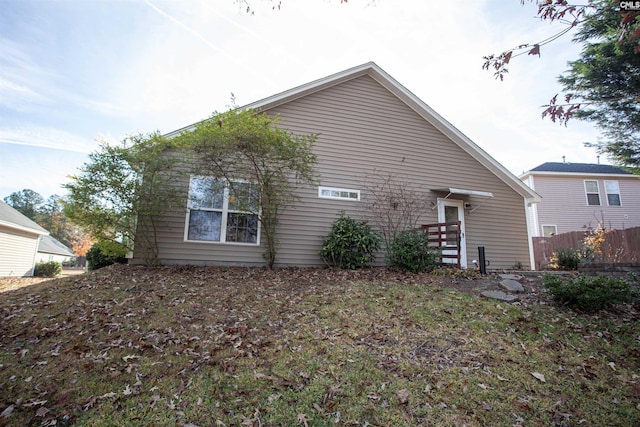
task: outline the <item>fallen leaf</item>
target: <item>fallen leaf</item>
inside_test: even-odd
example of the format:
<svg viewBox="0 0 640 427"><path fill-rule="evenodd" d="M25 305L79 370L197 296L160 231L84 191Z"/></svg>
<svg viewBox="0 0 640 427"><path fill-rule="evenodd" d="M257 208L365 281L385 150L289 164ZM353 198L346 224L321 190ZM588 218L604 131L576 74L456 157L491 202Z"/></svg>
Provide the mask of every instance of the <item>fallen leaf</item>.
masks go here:
<svg viewBox="0 0 640 427"><path fill-rule="evenodd" d="M36 417L44 417L50 410L45 407L40 407L36 412Z"/></svg>
<svg viewBox="0 0 640 427"><path fill-rule="evenodd" d="M14 409L14 405L10 405L1 412L3 413L0 413L0 417L4 418L8 418L12 413Z"/></svg>
<svg viewBox="0 0 640 427"><path fill-rule="evenodd" d="M32 401L28 403L21 405L24 407L31 407L43 405L48 402L46 401L48 400L42 400L38 401Z"/></svg>
<svg viewBox="0 0 640 427"><path fill-rule="evenodd" d="M308 420L306 414L298 414L297 419L297 424L302 424L306 427L308 427Z"/></svg>
<svg viewBox="0 0 640 427"><path fill-rule="evenodd" d="M408 400L410 394L409 390L405 389L401 389L396 392L396 395L398 399L400 404L405 404L409 401Z"/></svg>
<svg viewBox="0 0 640 427"><path fill-rule="evenodd" d="M546 382L545 376L543 374L536 372L532 372L531 375L535 377L537 379L542 382Z"/></svg>

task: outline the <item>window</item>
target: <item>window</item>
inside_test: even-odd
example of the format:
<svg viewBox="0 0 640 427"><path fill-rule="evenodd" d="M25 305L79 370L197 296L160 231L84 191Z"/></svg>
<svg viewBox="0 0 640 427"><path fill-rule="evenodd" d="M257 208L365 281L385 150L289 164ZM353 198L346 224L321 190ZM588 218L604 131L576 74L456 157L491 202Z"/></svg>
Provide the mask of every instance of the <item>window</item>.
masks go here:
<svg viewBox="0 0 640 427"><path fill-rule="evenodd" d="M620 192L619 187L618 181L609 181L605 180L604 182L606 197L607 195L607 202L609 206L621 206Z"/></svg>
<svg viewBox="0 0 640 427"><path fill-rule="evenodd" d="M598 186L598 182L594 180L593 181L589 180L584 180L587 199L587 204L590 206L600 206L600 198Z"/></svg>
<svg viewBox="0 0 640 427"><path fill-rule="evenodd" d="M319 187L318 192L318 198L327 198L344 200L359 201L360 199L360 190L354 190L337 188L327 187Z"/></svg>
<svg viewBox="0 0 640 427"><path fill-rule="evenodd" d="M196 241L258 244L258 200L259 194L256 186L245 182L235 182L230 183L209 177L193 176L190 180L187 220L187 226L185 232L185 241Z"/></svg>
<svg viewBox="0 0 640 427"><path fill-rule="evenodd" d="M542 235L545 237L549 237L553 236L557 234L557 229L556 225L542 225Z"/></svg>

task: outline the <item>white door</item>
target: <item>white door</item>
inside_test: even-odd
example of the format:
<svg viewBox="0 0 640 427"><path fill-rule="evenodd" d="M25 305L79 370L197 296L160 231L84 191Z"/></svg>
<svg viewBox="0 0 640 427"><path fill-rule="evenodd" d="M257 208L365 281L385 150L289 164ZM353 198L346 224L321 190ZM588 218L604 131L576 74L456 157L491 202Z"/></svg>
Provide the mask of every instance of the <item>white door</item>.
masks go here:
<svg viewBox="0 0 640 427"><path fill-rule="evenodd" d="M447 222L453 222L460 221L460 241L459 245L460 249L460 260L461 268L467 268L466 243L464 217L464 203L462 200L444 199L438 199L438 222L442 223ZM455 251L448 251L443 248L443 254L455 254ZM455 263L455 260L444 258L443 262ZM446 227L450 229L455 227Z"/></svg>

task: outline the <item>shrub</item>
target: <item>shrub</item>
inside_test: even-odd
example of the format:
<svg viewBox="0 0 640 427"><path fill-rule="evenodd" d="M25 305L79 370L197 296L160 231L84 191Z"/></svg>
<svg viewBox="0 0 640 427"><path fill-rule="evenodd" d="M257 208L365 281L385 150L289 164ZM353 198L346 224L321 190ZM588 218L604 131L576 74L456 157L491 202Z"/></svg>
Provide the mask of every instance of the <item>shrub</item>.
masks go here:
<svg viewBox="0 0 640 427"><path fill-rule="evenodd" d="M415 273L434 270L439 256L439 252L428 248L428 234L417 230L407 230L397 234L391 242L387 251L387 261L390 266Z"/></svg>
<svg viewBox="0 0 640 427"><path fill-rule="evenodd" d="M34 270L34 276L41 277L54 277L60 274L62 270L62 267L60 263L53 261L46 262L36 263Z"/></svg>
<svg viewBox="0 0 640 427"><path fill-rule="evenodd" d="M594 276L580 275L570 279L565 279L557 275L548 274L544 276L544 286L553 296L555 300L573 309L577 309L587 312L595 312L604 309L613 305L631 301L631 292L630 285L625 279L618 279L602 275Z"/></svg>
<svg viewBox="0 0 640 427"><path fill-rule="evenodd" d="M320 257L330 266L338 267L344 269L354 269L364 267L375 259L375 253L380 249L381 239L380 235L366 221L357 221L349 217L342 211L333 223L331 231L327 237L323 240L322 248L319 252Z"/></svg>
<svg viewBox="0 0 640 427"><path fill-rule="evenodd" d="M115 242L97 242L89 250L86 255L87 264L88 270L94 270L108 266L117 263L126 264L127 260L126 256L127 250L123 245Z"/></svg>
<svg viewBox="0 0 640 427"><path fill-rule="evenodd" d="M577 270L581 259L581 253L573 249L567 249L561 248L556 252L554 253L550 260L550 267L565 270Z"/></svg>

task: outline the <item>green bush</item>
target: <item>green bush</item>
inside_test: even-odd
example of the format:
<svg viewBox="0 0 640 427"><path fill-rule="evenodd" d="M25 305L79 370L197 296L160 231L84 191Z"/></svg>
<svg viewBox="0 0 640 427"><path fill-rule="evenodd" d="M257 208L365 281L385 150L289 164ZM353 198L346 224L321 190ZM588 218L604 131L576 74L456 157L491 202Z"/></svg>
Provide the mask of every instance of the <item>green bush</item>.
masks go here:
<svg viewBox="0 0 640 427"><path fill-rule="evenodd" d="M581 260L581 256L580 252L573 249L569 249L559 248L558 251L554 253L550 261L550 266L563 270L577 270Z"/></svg>
<svg viewBox="0 0 640 427"><path fill-rule="evenodd" d="M87 264L88 270L94 270L108 266L117 263L122 264L126 264L127 260L126 256L127 250L123 245L113 242L97 242L89 250L86 255Z"/></svg>
<svg viewBox="0 0 640 427"><path fill-rule="evenodd" d="M34 270L34 276L41 277L54 277L58 275L62 272L62 267L60 263L53 261L46 262L36 263Z"/></svg>
<svg viewBox="0 0 640 427"><path fill-rule="evenodd" d="M430 271L434 269L439 258L439 252L428 248L428 234L417 230L407 230L397 234L391 242L387 251L387 261L390 266L415 273Z"/></svg>
<svg viewBox="0 0 640 427"><path fill-rule="evenodd" d="M581 310L587 312L595 312L614 305L631 301L631 288L629 283L623 279L618 279L602 275L595 276L579 275L573 278L567 279L561 277L557 275L547 274L544 277L544 286L553 296L555 300L573 309Z"/></svg>
<svg viewBox="0 0 640 427"><path fill-rule="evenodd" d="M322 248L319 252L320 257L330 266L345 269L354 269L364 267L375 259L375 253L380 249L381 239L379 233L372 228L369 224L363 221L357 221L349 217L342 211L333 223L331 231L327 237L323 240Z"/></svg>

